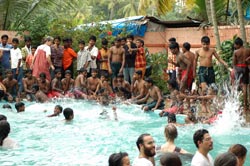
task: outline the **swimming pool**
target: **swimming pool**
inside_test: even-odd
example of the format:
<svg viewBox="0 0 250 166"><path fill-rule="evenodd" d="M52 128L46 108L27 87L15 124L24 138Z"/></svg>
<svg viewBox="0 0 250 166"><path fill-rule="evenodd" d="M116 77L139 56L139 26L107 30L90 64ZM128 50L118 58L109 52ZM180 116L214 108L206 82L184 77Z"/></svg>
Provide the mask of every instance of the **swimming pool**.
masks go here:
<svg viewBox="0 0 250 166"><path fill-rule="evenodd" d="M56 101L50 103L42 104L33 103L26 106L26 112L22 113L11 112L6 110L1 109L0 113L6 115L11 125L11 132L10 137L17 141L20 146L16 149L0 149L0 160L2 166L26 166L33 165L40 166L44 165L51 166L70 166L74 165L95 166L103 166L107 165L109 155L115 152L124 151L128 152L131 162L139 154L135 142L139 135L143 133L150 133L154 138L157 145L165 143L164 132L164 128L166 124L166 118L160 118L157 113L143 113L138 106L121 104L117 105L117 111L118 121L115 121L112 113L111 106L107 108L109 117L98 115L102 112L102 107L94 102L80 101L69 99L64 100ZM209 130L214 142L214 149L211 153L214 158L219 153L225 152L231 144L240 143L246 146L250 151L250 140L249 142L250 129L236 126L228 130L224 130L226 126L232 126L223 122L223 126L216 127L212 126L198 124L193 126L178 127L179 136L176 141L177 145L194 154L196 149L192 139L193 133L198 129L204 127ZM74 109L75 116L74 121L66 124L63 120L63 115L52 118L45 117L52 113L56 104L61 104L63 108L70 107ZM248 152L247 160L245 165L250 165ZM179 115L178 120L183 122L183 117ZM190 165L188 159L184 165ZM155 163L159 166L159 160Z"/></svg>

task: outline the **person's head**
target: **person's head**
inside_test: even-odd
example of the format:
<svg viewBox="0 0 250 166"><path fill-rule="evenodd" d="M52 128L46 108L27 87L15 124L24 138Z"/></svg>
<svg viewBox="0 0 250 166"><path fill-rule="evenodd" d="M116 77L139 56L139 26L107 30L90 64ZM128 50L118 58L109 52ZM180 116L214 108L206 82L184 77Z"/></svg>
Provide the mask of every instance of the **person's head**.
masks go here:
<svg viewBox="0 0 250 166"><path fill-rule="evenodd" d="M126 45L126 41L127 41L126 37L122 37L121 40L121 44L122 46Z"/></svg>
<svg viewBox="0 0 250 166"><path fill-rule="evenodd" d="M24 38L25 44L28 48L29 47L31 46L31 42L32 40L30 36L27 36Z"/></svg>
<svg viewBox="0 0 250 166"><path fill-rule="evenodd" d="M241 38L237 37L234 42L234 48L237 49L238 49L243 46L243 40Z"/></svg>
<svg viewBox="0 0 250 166"><path fill-rule="evenodd" d="M142 78L142 70L136 70L135 73L135 79L137 80L141 78Z"/></svg>
<svg viewBox="0 0 250 166"><path fill-rule="evenodd" d="M98 73L97 69L92 69L91 72L91 76L94 78L96 78Z"/></svg>
<svg viewBox="0 0 250 166"><path fill-rule="evenodd" d="M168 123L176 123L176 115L173 113L169 113L168 116Z"/></svg>
<svg viewBox="0 0 250 166"><path fill-rule="evenodd" d="M167 152L169 153L165 153L161 156L160 161L161 166L182 166L182 163L177 153L171 153Z"/></svg>
<svg viewBox="0 0 250 166"><path fill-rule="evenodd" d="M25 76L28 78L32 78L32 70L31 69L27 69L25 72Z"/></svg>
<svg viewBox="0 0 250 166"><path fill-rule="evenodd" d="M133 42L134 38L134 35L130 34L128 36L127 34L126 40L127 38L127 42Z"/></svg>
<svg viewBox="0 0 250 166"><path fill-rule="evenodd" d="M65 78L71 78L71 74L72 75L70 70L66 70L65 73Z"/></svg>
<svg viewBox="0 0 250 166"><path fill-rule="evenodd" d="M226 152L224 153L223 153L217 156L214 162L214 166L238 166L238 160L236 156L231 152Z"/></svg>
<svg viewBox="0 0 250 166"><path fill-rule="evenodd" d="M55 72L55 77L59 79L61 78L62 74L61 70L60 69L56 69ZM65 73L65 75L66 75L66 74Z"/></svg>
<svg viewBox="0 0 250 166"><path fill-rule="evenodd" d="M51 46L53 41L53 37L49 36L45 37L45 44L49 46Z"/></svg>
<svg viewBox="0 0 250 166"><path fill-rule="evenodd" d="M103 38L101 44L102 42L102 48L106 50L107 48L108 50L108 40L105 38Z"/></svg>
<svg viewBox="0 0 250 166"><path fill-rule="evenodd" d="M83 68L80 68L79 73L81 74L85 74L83 73L87 74L87 69Z"/></svg>
<svg viewBox="0 0 250 166"><path fill-rule="evenodd" d="M182 50L184 53L188 51L190 51L191 46L190 43L186 42L182 44L184 45L183 46Z"/></svg>
<svg viewBox="0 0 250 166"><path fill-rule="evenodd" d="M7 69L6 71L6 75L8 79L12 79L13 77L13 73L11 69Z"/></svg>
<svg viewBox="0 0 250 166"><path fill-rule="evenodd" d="M11 105L7 104L5 104L1 107L4 109L12 109Z"/></svg>
<svg viewBox="0 0 250 166"><path fill-rule="evenodd" d="M63 116L64 114L65 120L71 121L69 120L72 120L74 118L74 114L73 109L69 108L65 108L63 111Z"/></svg>
<svg viewBox="0 0 250 166"><path fill-rule="evenodd" d="M176 41L176 38L172 37L173 38L169 38L169 40L168 40L170 44L173 43L177 42Z"/></svg>
<svg viewBox="0 0 250 166"><path fill-rule="evenodd" d="M174 124L170 124L166 125L164 132L166 140L174 141L177 137L178 135L178 133L177 129Z"/></svg>
<svg viewBox="0 0 250 166"><path fill-rule="evenodd" d="M108 81L109 77L110 76L106 73L102 73L100 78L102 82L103 81Z"/></svg>
<svg viewBox="0 0 250 166"><path fill-rule="evenodd" d="M67 38L63 38L63 42L64 48L69 48L70 46L70 39L66 37Z"/></svg>
<svg viewBox="0 0 250 166"><path fill-rule="evenodd" d="M202 48L205 50L208 50L209 48L210 42L210 38L207 36L203 36L201 39Z"/></svg>
<svg viewBox="0 0 250 166"><path fill-rule="evenodd" d="M121 46L121 38L116 38L115 41L115 45L117 48Z"/></svg>
<svg viewBox="0 0 250 166"><path fill-rule="evenodd" d="M96 36L92 35L93 36L90 36L89 40L89 44L91 47L95 45L96 41Z"/></svg>
<svg viewBox="0 0 250 166"><path fill-rule="evenodd" d="M149 77L145 79L145 86L148 88L152 87L154 83L152 78Z"/></svg>
<svg viewBox="0 0 250 166"><path fill-rule="evenodd" d="M1 36L1 41L3 46L5 46L7 43L9 38L8 35L5 34Z"/></svg>
<svg viewBox="0 0 250 166"><path fill-rule="evenodd" d="M18 113L20 112L24 112L25 110L25 104L22 102L17 102L15 105L15 107Z"/></svg>
<svg viewBox="0 0 250 166"><path fill-rule="evenodd" d="M110 166L130 166L130 161L128 155L129 154L125 152L122 152L118 153L114 153L109 156L109 161L108 159L109 165Z"/></svg>
<svg viewBox="0 0 250 166"><path fill-rule="evenodd" d="M122 83L124 81L124 77L123 73L118 73L117 77L117 81L118 83Z"/></svg>
<svg viewBox="0 0 250 166"><path fill-rule="evenodd" d="M141 154L142 154L148 157L152 157L156 154L155 149L155 143L153 138L150 134L144 133L146 134L141 134L138 138L136 142L137 147Z"/></svg>
<svg viewBox="0 0 250 166"><path fill-rule="evenodd" d="M144 47L144 41L141 39L137 39L136 42L136 44L138 48L143 47Z"/></svg>
<svg viewBox="0 0 250 166"><path fill-rule="evenodd" d="M85 41L83 40L79 40L78 45L80 50L84 50L85 45Z"/></svg>
<svg viewBox="0 0 250 166"><path fill-rule="evenodd" d="M170 42L169 48L171 52L171 53L175 55L179 53L179 44L176 42L172 42L171 44Z"/></svg>
<svg viewBox="0 0 250 166"><path fill-rule="evenodd" d="M0 114L0 121L5 120L7 120L7 117L4 115Z"/></svg>
<svg viewBox="0 0 250 166"><path fill-rule="evenodd" d="M19 43L19 42L18 38L13 38L12 41L12 45L14 48L18 48L17 47Z"/></svg>
<svg viewBox="0 0 250 166"><path fill-rule="evenodd" d="M62 107L61 105L56 105L54 109L54 114L59 115L61 113L62 113L63 108Z"/></svg>
<svg viewBox="0 0 250 166"><path fill-rule="evenodd" d="M60 45L61 41L61 37L60 36L56 36L54 39L54 43L57 45Z"/></svg>
<svg viewBox="0 0 250 166"><path fill-rule="evenodd" d="M39 74L39 77L44 84L44 81L46 81L46 74L43 72Z"/></svg>
<svg viewBox="0 0 250 166"><path fill-rule="evenodd" d="M194 133L193 138L194 143L198 149L202 149L203 151L208 152L213 149L213 141L210 135L209 136L209 132L205 129L200 129L198 130Z"/></svg>
<svg viewBox="0 0 250 166"><path fill-rule="evenodd" d="M2 120L1 122L0 120L0 146L4 145L3 144L4 139L7 137L10 132L10 125L6 120Z"/></svg>
<svg viewBox="0 0 250 166"><path fill-rule="evenodd" d="M35 84L32 86L32 90L35 94L38 90L39 92L39 85Z"/></svg>
<svg viewBox="0 0 250 166"><path fill-rule="evenodd" d="M33 56L34 55L37 48L36 46L32 46L31 48L31 52Z"/></svg>
<svg viewBox="0 0 250 166"><path fill-rule="evenodd" d="M234 154L235 154L239 161L239 166L243 166L245 162L247 153L247 151L246 147L240 144L235 144L231 146L228 151L233 153Z"/></svg>
<svg viewBox="0 0 250 166"><path fill-rule="evenodd" d="M169 90L178 90L178 86L176 85L178 85L176 81L173 79L171 79L167 81L168 86Z"/></svg>

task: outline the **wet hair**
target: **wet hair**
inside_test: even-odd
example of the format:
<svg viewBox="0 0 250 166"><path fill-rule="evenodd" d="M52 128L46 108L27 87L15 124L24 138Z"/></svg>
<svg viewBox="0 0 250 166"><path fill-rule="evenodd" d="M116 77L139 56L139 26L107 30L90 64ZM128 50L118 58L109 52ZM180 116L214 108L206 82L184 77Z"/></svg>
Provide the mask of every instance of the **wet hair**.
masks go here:
<svg viewBox="0 0 250 166"><path fill-rule="evenodd" d="M19 110L22 106L26 106L25 105L23 102L19 102L15 104L15 109L16 107L17 112L19 112Z"/></svg>
<svg viewBox="0 0 250 166"><path fill-rule="evenodd" d="M65 76L66 74L70 74L71 75L72 74L70 70L66 70L65 72Z"/></svg>
<svg viewBox="0 0 250 166"><path fill-rule="evenodd" d="M223 153L217 156L214 162L214 166L237 166L238 160L236 156L231 152L226 152L224 153Z"/></svg>
<svg viewBox="0 0 250 166"><path fill-rule="evenodd" d="M31 69L27 69L25 72L25 74L31 73L32 75L32 70Z"/></svg>
<svg viewBox="0 0 250 166"><path fill-rule="evenodd" d="M135 73L141 76L142 76L142 70L139 70L135 71Z"/></svg>
<svg viewBox="0 0 250 166"><path fill-rule="evenodd" d="M239 158L244 158L246 156L247 152L247 151L246 147L240 144L235 144L231 146L228 151L233 153L234 154Z"/></svg>
<svg viewBox="0 0 250 166"><path fill-rule="evenodd" d="M105 38L103 38L101 42L103 46L104 45L108 45L108 40Z"/></svg>
<svg viewBox="0 0 250 166"><path fill-rule="evenodd" d="M178 134L177 128L176 128L174 124L169 124L167 125L166 126L164 132L165 136L167 140L173 140L177 138Z"/></svg>
<svg viewBox="0 0 250 166"><path fill-rule="evenodd" d="M127 38L128 39L129 38L133 40L134 40L134 35L131 34L127 35L126 39Z"/></svg>
<svg viewBox="0 0 250 166"><path fill-rule="evenodd" d="M17 43L18 44L19 43L19 39L17 38L13 38L12 41L12 43Z"/></svg>
<svg viewBox="0 0 250 166"><path fill-rule="evenodd" d="M35 84L32 86L32 90L33 88L36 92L39 91L39 85Z"/></svg>
<svg viewBox="0 0 250 166"><path fill-rule="evenodd" d="M46 74L43 72L39 74L39 77L42 78L46 78Z"/></svg>
<svg viewBox="0 0 250 166"><path fill-rule="evenodd" d="M237 37L234 42L234 44L241 46L243 46L243 40L241 38Z"/></svg>
<svg viewBox="0 0 250 166"><path fill-rule="evenodd" d="M191 47L190 43L186 42L184 44L183 42L183 47L187 50L189 51Z"/></svg>
<svg viewBox="0 0 250 166"><path fill-rule="evenodd" d="M119 152L121 153L114 153L109 156L109 161L108 159L109 166L122 166L123 165L122 160L124 157L128 156L128 153L124 152Z"/></svg>
<svg viewBox="0 0 250 166"><path fill-rule="evenodd" d="M89 39L89 41L92 40L96 42L96 36L92 35L91 35Z"/></svg>
<svg viewBox="0 0 250 166"><path fill-rule="evenodd" d="M87 69L83 68L80 68L79 72L81 73L86 72L87 72Z"/></svg>
<svg viewBox="0 0 250 166"><path fill-rule="evenodd" d="M24 39L25 42L29 42L27 41L31 42L32 40L30 36L26 36Z"/></svg>
<svg viewBox="0 0 250 166"><path fill-rule="evenodd" d="M150 136L150 134L146 133L142 134L138 137L138 138L136 142L137 147L140 151L140 144L143 144L144 142L144 137L146 136Z"/></svg>
<svg viewBox="0 0 250 166"><path fill-rule="evenodd" d="M168 123L176 123L176 115L174 113L170 113L169 115L168 113Z"/></svg>
<svg viewBox="0 0 250 166"><path fill-rule="evenodd" d="M1 36L1 39L7 38L8 39L9 38L7 34L5 34Z"/></svg>
<svg viewBox="0 0 250 166"><path fill-rule="evenodd" d="M0 114L0 121L5 120L7 120L7 117L4 115Z"/></svg>
<svg viewBox="0 0 250 166"><path fill-rule="evenodd" d="M7 137L10 131L10 125L6 120L2 120L1 122L0 120L0 146L4 145L3 144L4 139Z"/></svg>
<svg viewBox="0 0 250 166"><path fill-rule="evenodd" d="M176 38L172 37L171 39L170 37L168 41L171 42L169 43L176 42Z"/></svg>
<svg viewBox="0 0 250 166"><path fill-rule="evenodd" d="M175 48L179 49L179 44L176 42L172 42L171 44L170 42L169 49L177 49Z"/></svg>
<svg viewBox="0 0 250 166"><path fill-rule="evenodd" d="M61 113L63 109L64 108L60 105L56 105L55 108L58 108L60 111Z"/></svg>
<svg viewBox="0 0 250 166"><path fill-rule="evenodd" d="M210 42L210 38L207 36L203 36L201 39L201 43L209 44Z"/></svg>
<svg viewBox="0 0 250 166"><path fill-rule="evenodd" d="M82 44L85 45L85 41L83 40L79 40L78 44Z"/></svg>
<svg viewBox="0 0 250 166"><path fill-rule="evenodd" d="M120 39L119 37L115 39L115 42L121 42L121 37Z"/></svg>
<svg viewBox="0 0 250 166"><path fill-rule="evenodd" d="M61 37L59 36L57 36L53 39L55 40L56 39L60 41L61 41Z"/></svg>
<svg viewBox="0 0 250 166"><path fill-rule="evenodd" d="M143 47L144 45L144 41L141 39L137 39L136 41L140 42L142 45Z"/></svg>
<svg viewBox="0 0 250 166"><path fill-rule="evenodd" d="M63 114L66 120L70 120L70 117L74 115L73 109L69 108L65 108L63 111Z"/></svg>
<svg viewBox="0 0 250 166"><path fill-rule="evenodd" d="M145 81L152 84L153 86L154 82L153 79L149 77L144 79L146 80Z"/></svg>
<svg viewBox="0 0 250 166"><path fill-rule="evenodd" d="M198 145L198 141L202 141L204 137L205 134L209 133L208 130L204 129L200 129L198 130L194 133L193 138L194 144L195 144L197 148L199 148Z"/></svg>
<svg viewBox="0 0 250 166"><path fill-rule="evenodd" d="M7 109L12 109L11 105L7 104L4 104L2 107L2 108Z"/></svg>
<svg viewBox="0 0 250 166"><path fill-rule="evenodd" d="M179 154L173 153L167 152L169 153L165 153L161 156L160 161L161 166L182 166L182 163L178 155Z"/></svg>

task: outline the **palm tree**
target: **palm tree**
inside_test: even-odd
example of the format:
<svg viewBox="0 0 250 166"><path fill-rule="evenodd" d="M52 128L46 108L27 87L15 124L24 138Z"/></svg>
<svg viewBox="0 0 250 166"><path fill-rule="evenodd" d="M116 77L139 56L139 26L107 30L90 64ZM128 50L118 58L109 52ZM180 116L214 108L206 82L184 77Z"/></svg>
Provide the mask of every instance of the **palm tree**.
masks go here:
<svg viewBox="0 0 250 166"><path fill-rule="evenodd" d="M238 0L236 1L237 5L238 15L240 27L241 37L244 43L244 46L246 46L246 40L247 42L246 38L246 34L244 20L244 16L242 6L242 0Z"/></svg>
<svg viewBox="0 0 250 166"><path fill-rule="evenodd" d="M210 4L206 4L209 5L210 5L211 13L212 20L213 24L214 31L216 39L216 48L219 50L221 50L220 37L219 33L217 20L216 15L214 0L210 0Z"/></svg>

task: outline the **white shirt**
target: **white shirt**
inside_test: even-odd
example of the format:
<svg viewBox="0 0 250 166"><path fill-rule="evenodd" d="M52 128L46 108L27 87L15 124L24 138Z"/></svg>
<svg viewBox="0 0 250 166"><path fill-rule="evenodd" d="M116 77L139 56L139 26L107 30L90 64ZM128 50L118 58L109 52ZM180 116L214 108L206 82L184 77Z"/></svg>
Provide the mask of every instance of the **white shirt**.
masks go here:
<svg viewBox="0 0 250 166"><path fill-rule="evenodd" d="M16 69L18 66L18 61L21 59L22 60L22 56L21 51L19 48L14 49L13 47L10 51L11 61L11 69ZM22 66L22 61L21 61L19 68L20 67Z"/></svg>
<svg viewBox="0 0 250 166"><path fill-rule="evenodd" d="M137 157L134 159L134 161L132 165L133 166L153 166L152 162L149 160L145 158L141 158Z"/></svg>
<svg viewBox="0 0 250 166"><path fill-rule="evenodd" d="M51 54L51 50L50 46L46 45L48 44L44 44L39 46L38 47L34 55L35 57L37 54L37 52L39 49L45 51L46 53L46 57L49 57Z"/></svg>
<svg viewBox="0 0 250 166"><path fill-rule="evenodd" d="M197 151L192 159L191 166L213 166L214 161L213 160L210 154L209 153L207 154L208 158L208 159L202 154L198 151Z"/></svg>
<svg viewBox="0 0 250 166"><path fill-rule="evenodd" d="M86 50L90 52L91 56L93 56L97 57L98 55L98 51L99 51L97 47L93 46L91 50L88 49L88 46L86 46L85 49ZM92 58L90 64L90 68L97 68L96 59L95 57L94 61Z"/></svg>
<svg viewBox="0 0 250 166"><path fill-rule="evenodd" d="M2 147L5 148L14 148L18 147L18 146L17 142L16 142L10 138L8 137L6 137L3 141Z"/></svg>
<svg viewBox="0 0 250 166"><path fill-rule="evenodd" d="M91 62L91 56L89 52L90 51L84 50L79 50L77 54L78 54L77 57L77 70L81 70L79 69L82 68L85 64L87 62ZM87 70L89 73L90 66L91 65L88 65Z"/></svg>

